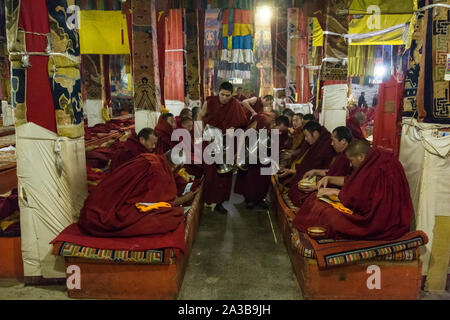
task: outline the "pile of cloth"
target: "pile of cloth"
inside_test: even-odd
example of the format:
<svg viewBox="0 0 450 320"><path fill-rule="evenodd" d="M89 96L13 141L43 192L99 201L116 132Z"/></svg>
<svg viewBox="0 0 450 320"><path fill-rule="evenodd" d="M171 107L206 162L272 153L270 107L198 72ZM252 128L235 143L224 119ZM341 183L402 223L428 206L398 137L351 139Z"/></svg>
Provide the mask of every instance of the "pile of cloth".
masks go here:
<svg viewBox="0 0 450 320"><path fill-rule="evenodd" d="M10 193L0 197L0 237L12 237L19 236L20 234L19 206L18 201L18 194L17 189L13 189Z"/></svg>
<svg viewBox="0 0 450 320"><path fill-rule="evenodd" d="M119 131L134 125L134 118L128 119L113 119L106 123L98 124L93 127L89 127L85 123L85 140L87 141L92 139L96 137L101 137L105 134L109 133L114 130Z"/></svg>

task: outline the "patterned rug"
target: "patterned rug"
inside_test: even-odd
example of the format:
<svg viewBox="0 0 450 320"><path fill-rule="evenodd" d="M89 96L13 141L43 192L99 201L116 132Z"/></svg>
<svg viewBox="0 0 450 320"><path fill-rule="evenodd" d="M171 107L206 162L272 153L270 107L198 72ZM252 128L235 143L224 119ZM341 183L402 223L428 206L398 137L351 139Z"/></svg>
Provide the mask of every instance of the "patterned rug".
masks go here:
<svg viewBox="0 0 450 320"><path fill-rule="evenodd" d="M175 256L173 249L168 248L157 250L134 251L92 248L74 244L67 242L58 242L54 244L53 250L53 254L56 255L70 257L75 257L115 262L128 263L151 264L173 264Z"/></svg>

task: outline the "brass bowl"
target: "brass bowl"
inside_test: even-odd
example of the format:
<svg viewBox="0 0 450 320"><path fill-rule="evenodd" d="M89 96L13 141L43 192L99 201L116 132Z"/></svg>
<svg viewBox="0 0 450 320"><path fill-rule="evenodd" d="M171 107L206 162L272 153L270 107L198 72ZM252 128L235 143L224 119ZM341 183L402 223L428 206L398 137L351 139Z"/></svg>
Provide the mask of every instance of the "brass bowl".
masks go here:
<svg viewBox="0 0 450 320"><path fill-rule="evenodd" d="M322 238L326 236L326 231L328 230L322 227L310 227L306 229L308 230L307 231L308 235L312 237L313 238Z"/></svg>

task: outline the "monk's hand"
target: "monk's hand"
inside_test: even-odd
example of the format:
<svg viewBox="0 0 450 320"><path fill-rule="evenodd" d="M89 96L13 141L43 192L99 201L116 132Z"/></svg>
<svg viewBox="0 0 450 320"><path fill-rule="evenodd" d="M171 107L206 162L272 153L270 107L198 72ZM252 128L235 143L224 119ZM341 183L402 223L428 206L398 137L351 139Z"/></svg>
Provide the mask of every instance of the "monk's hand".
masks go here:
<svg viewBox="0 0 450 320"><path fill-rule="evenodd" d="M316 191L317 191L317 186L310 186L306 187L303 187L299 188L302 192L309 193Z"/></svg>
<svg viewBox="0 0 450 320"><path fill-rule="evenodd" d="M323 189L319 189L317 196L317 197L328 196L339 196L340 189L330 188L321 188Z"/></svg>
<svg viewBox="0 0 450 320"><path fill-rule="evenodd" d="M330 177L326 176L324 177L320 180L319 181L317 184L317 189L320 190L322 188L326 188L329 182L329 178Z"/></svg>
<svg viewBox="0 0 450 320"><path fill-rule="evenodd" d="M315 170L316 175L324 177L327 175L328 170Z"/></svg>
<svg viewBox="0 0 450 320"><path fill-rule="evenodd" d="M303 177L304 178L312 177L312 176L316 175L316 170L312 169L314 170L310 170L305 173Z"/></svg>
<svg viewBox="0 0 450 320"><path fill-rule="evenodd" d="M284 178L291 175L295 173L295 170L290 169L286 169L286 170L281 171L279 175L279 178Z"/></svg>

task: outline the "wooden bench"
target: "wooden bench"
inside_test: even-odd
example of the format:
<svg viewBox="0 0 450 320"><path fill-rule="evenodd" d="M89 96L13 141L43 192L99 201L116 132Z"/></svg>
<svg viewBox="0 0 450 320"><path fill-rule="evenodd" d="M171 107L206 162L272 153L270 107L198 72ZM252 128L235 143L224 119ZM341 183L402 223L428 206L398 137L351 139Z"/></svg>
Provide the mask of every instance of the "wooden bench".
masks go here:
<svg viewBox="0 0 450 320"><path fill-rule="evenodd" d="M330 267L325 269L319 267L316 259L304 257L294 248L291 242L292 227L289 222L293 220L295 214L285 202L273 177L272 178L271 197L274 210L277 216L277 220L283 235L284 242L304 298L309 299L330 299L337 300L341 299L368 300L411 300L418 299L421 288L422 274L422 264L418 256L414 261L385 261L363 260L353 264ZM367 282L372 273L368 273L368 268L371 264L380 267L380 289L369 289Z"/></svg>
<svg viewBox="0 0 450 320"><path fill-rule="evenodd" d="M83 299L161 299L168 300L177 298L180 290L191 251L198 229L200 217L203 209L203 194L201 190L196 196L191 206L192 212L187 216L185 239L186 249L185 253L175 258L173 264L146 264L126 263L105 261L74 257L65 257L66 268L74 264L80 268L81 280L81 289L72 289L68 288L68 296L72 298Z"/></svg>

